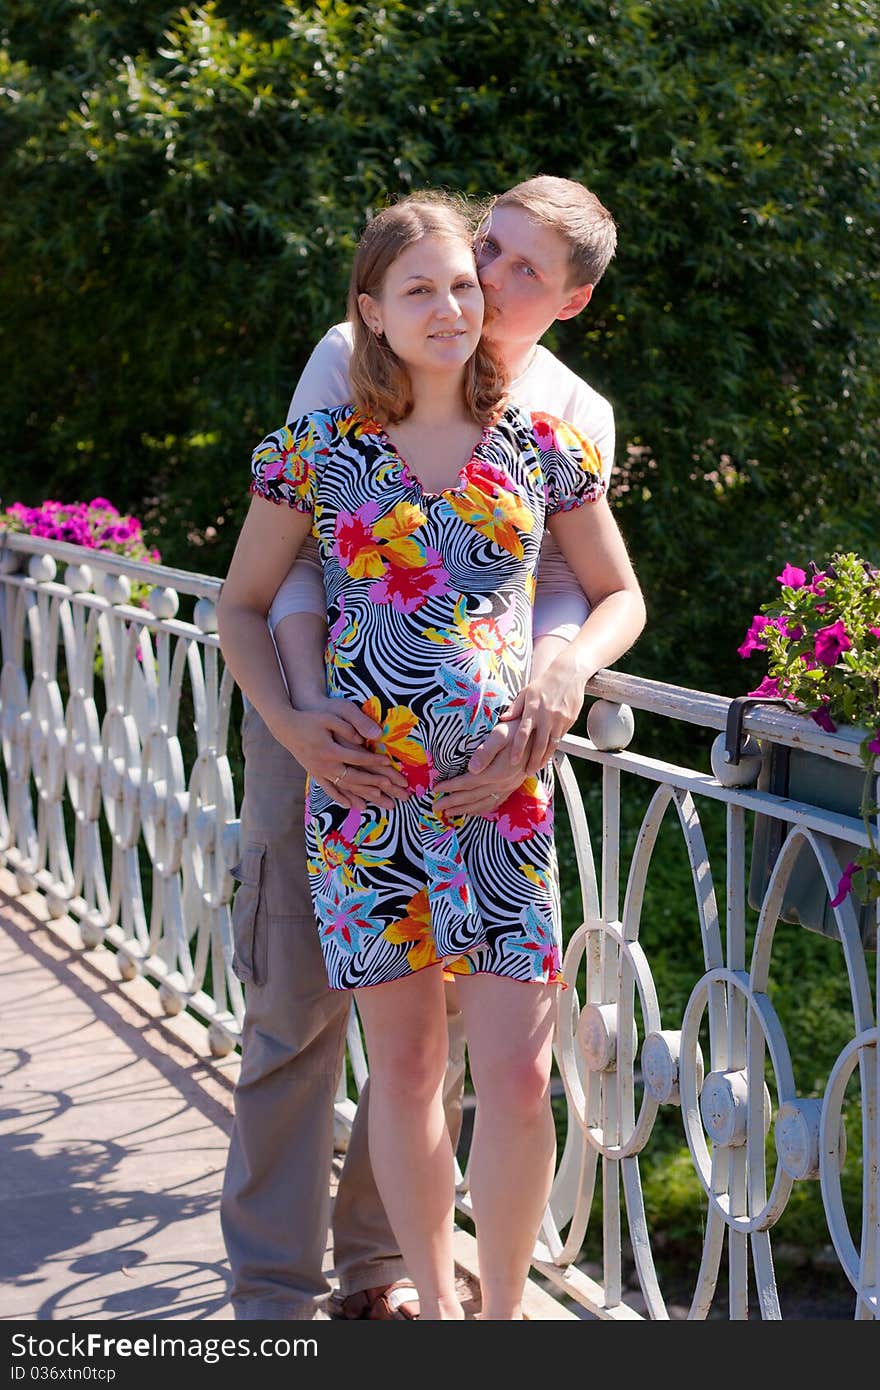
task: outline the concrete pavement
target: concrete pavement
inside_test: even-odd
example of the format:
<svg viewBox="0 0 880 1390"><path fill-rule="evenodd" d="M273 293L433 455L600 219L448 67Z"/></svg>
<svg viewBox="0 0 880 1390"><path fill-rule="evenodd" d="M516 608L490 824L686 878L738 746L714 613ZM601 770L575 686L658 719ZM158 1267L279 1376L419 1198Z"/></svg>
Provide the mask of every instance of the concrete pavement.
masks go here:
<svg viewBox="0 0 880 1390"><path fill-rule="evenodd" d="M204 1026L188 1015L165 1016L155 988L145 980L120 981L114 953L104 946L84 952L76 925L67 918L50 921L41 895L16 896L12 875L0 868L0 1320L231 1320L228 1271L219 1220L219 1204L239 1057L211 1058ZM460 1291L469 1317L479 1310L475 1241L462 1229L455 1236ZM530 1279L525 1298L526 1316L533 1320L571 1320L579 1316ZM324 1267L333 1268L329 1242Z"/></svg>
<svg viewBox="0 0 880 1390"><path fill-rule="evenodd" d="M0 1316L6 1319L229 1319L228 1276L217 1211L230 1122L231 1088L212 1073L212 1063L198 1059L89 964L87 958L37 922L20 902L0 902L0 1223Z"/></svg>

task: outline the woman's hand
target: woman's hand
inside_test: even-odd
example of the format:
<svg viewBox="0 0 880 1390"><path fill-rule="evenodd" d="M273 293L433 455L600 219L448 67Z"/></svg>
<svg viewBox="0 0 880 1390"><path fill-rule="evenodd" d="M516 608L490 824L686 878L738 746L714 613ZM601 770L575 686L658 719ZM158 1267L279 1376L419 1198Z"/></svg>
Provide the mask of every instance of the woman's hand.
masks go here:
<svg viewBox="0 0 880 1390"><path fill-rule="evenodd" d="M569 732L581 713L585 696L585 680L577 662L570 657L567 648L544 671L521 690L500 719L505 723L518 719L518 725L511 747L511 760L524 766L523 776L532 776L552 758L561 739Z"/></svg>
<svg viewBox="0 0 880 1390"><path fill-rule="evenodd" d="M440 805L445 815L488 815L528 778L535 775L554 755L559 742L577 720L584 703L584 683L575 663L569 661L565 647L552 663L521 690L469 762L467 772L435 787L442 799Z"/></svg>
<svg viewBox="0 0 880 1390"><path fill-rule="evenodd" d="M512 745L518 726L515 720L497 724L481 747L472 757L465 773L436 785L435 790L438 797L438 809L448 816L488 815L497 809L509 795L521 785L526 775L523 764L512 759Z"/></svg>
<svg viewBox="0 0 880 1390"><path fill-rule="evenodd" d="M288 749L306 770L340 806L363 811L368 803L390 809L395 799L404 799L409 795L406 779L384 754L376 753L364 745L380 735L381 729L354 702L325 697L313 702L308 709L289 708L282 720L276 721L271 731L278 742Z"/></svg>

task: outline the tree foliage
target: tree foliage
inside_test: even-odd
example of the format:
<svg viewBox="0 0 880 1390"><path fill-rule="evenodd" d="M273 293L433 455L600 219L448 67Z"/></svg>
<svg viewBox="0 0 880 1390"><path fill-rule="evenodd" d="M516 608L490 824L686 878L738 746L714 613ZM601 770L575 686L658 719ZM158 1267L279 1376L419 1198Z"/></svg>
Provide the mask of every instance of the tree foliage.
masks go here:
<svg viewBox="0 0 880 1390"><path fill-rule="evenodd" d="M547 341L615 404L618 425L616 505L650 604L650 627L627 663L645 674L714 689L742 685L734 650L774 566L848 548L874 557L878 444L878 6L875 0L555 0L362 4L225 3L185 9L148 0L20 0L1 13L0 282L4 306L0 413L7 445L0 468L3 503L102 493L148 518L167 561L222 574L244 509L249 448L283 414L297 373L317 337L342 314L349 259L366 215L399 192L439 184L485 194L541 170L584 180L614 211L621 247L588 311Z"/></svg>

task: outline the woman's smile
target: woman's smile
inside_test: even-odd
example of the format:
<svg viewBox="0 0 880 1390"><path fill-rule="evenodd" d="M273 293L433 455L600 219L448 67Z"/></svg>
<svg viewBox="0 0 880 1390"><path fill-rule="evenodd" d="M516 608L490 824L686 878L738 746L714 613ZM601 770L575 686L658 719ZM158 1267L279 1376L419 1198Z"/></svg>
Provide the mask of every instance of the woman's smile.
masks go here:
<svg viewBox="0 0 880 1390"><path fill-rule="evenodd" d="M360 308L370 329L382 332L392 350L411 372L424 368L430 373L460 371L479 343L483 317L483 298L471 249L446 237L433 235L421 239L403 250L388 270L380 296L361 295ZM437 355L432 348L450 349Z"/></svg>

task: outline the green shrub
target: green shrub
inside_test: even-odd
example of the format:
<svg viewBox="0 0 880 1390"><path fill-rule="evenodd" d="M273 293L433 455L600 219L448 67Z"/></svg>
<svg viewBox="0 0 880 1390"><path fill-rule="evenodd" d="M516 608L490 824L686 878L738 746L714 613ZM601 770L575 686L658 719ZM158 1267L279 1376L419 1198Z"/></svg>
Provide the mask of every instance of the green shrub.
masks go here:
<svg viewBox="0 0 880 1390"><path fill-rule="evenodd" d="M223 574L247 503L247 463L253 443L282 418L295 379L317 337L342 315L349 260L366 216L392 196L430 183L486 194L542 170L586 181L612 210L620 227L620 250L586 313L550 334L547 343L614 402L619 430L614 501L649 602L649 627L622 666L659 679L732 693L747 686L735 650L776 569L844 549L871 556L876 532L876 463L880 441L880 328L876 212L880 201L876 0L651 0L536 0L518 5L433 3L222 3L187 9L141 0L22 0L0 9L0 82L6 95L0 130L0 415L6 446L0 465L0 497L28 502L104 494L142 516L168 563ZM793 932L781 943L772 988L796 1055L811 1059L802 1094L820 1093L842 1039L853 1035L846 985L815 972L825 944ZM699 965L690 874L681 854L656 858L645 903L645 938L668 1026L676 1026ZM696 1181L682 1147L679 1115L664 1111L645 1183L650 1216L682 1258L693 1259L701 1237ZM793 1240L815 1239L824 1225L817 1185L802 1186L792 1207ZM675 759L669 732L640 719L639 745ZM567 906L577 901L573 873L563 883ZM639 821L625 811L629 847ZM713 848L724 830L709 814Z"/></svg>
<svg viewBox="0 0 880 1390"><path fill-rule="evenodd" d="M305 355L328 324L340 317L350 253L366 215L393 194L431 182L485 193L541 169L584 179L611 207L620 225L620 251L587 312L549 340L615 404L620 429L616 502L650 602L650 627L627 663L650 675L718 689L742 684L733 649L772 566L842 546L866 552L878 441L876 3L796 4L791 0L552 2L473 8L443 0L428 5L234 4L185 9L159 4L18 1L2 21L2 78L7 97L0 168L0 280L5 306L0 411L7 441L0 493L26 474L34 495L103 492L143 509L169 560L222 573L245 505L246 460L254 440L281 417Z"/></svg>

